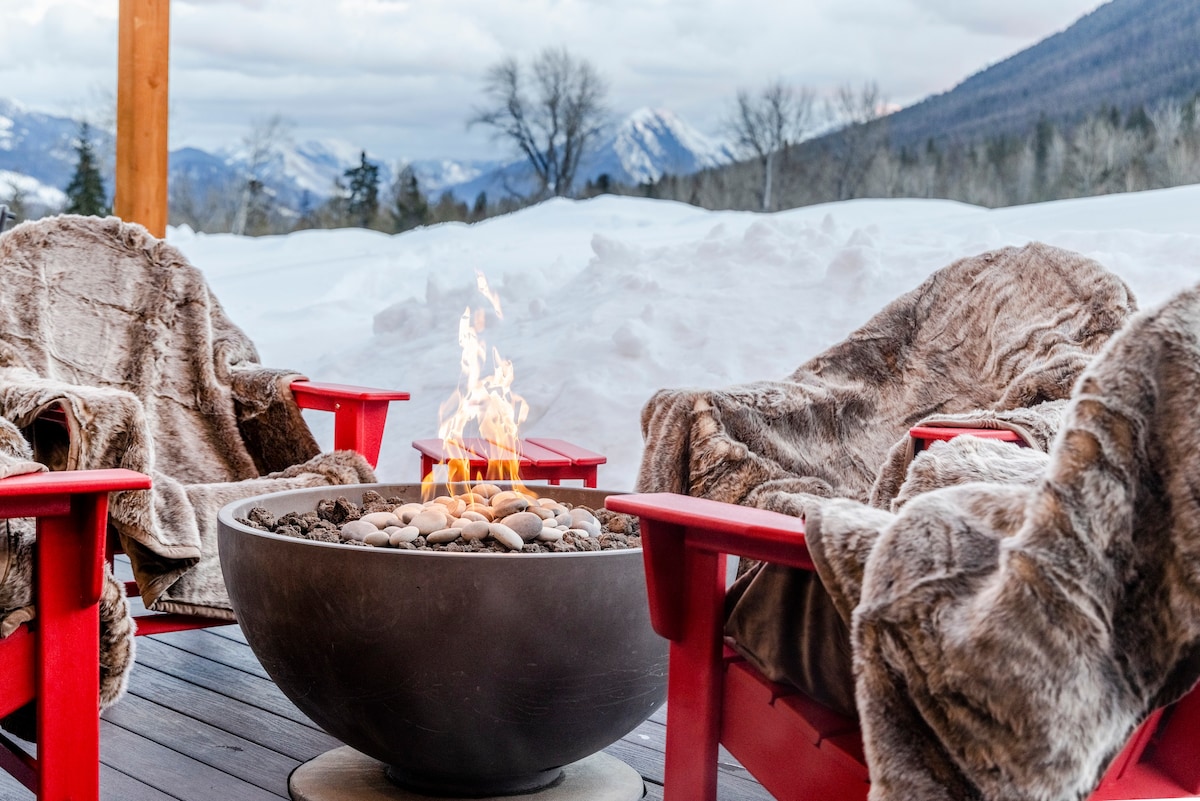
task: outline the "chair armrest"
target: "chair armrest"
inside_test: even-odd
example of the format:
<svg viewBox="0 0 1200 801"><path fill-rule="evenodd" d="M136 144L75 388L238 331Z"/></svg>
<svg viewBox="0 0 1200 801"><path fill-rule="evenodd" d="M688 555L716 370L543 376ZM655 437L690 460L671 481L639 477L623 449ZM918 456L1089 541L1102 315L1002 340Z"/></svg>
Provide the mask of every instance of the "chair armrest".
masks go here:
<svg viewBox="0 0 1200 801"><path fill-rule="evenodd" d="M407 392L360 387L329 383L316 383L305 380L296 380L289 386L300 408L333 412L335 416L334 429L334 448L338 450L356 450L375 468L377 462L390 401L407 400L411 397Z"/></svg>
<svg viewBox="0 0 1200 801"><path fill-rule="evenodd" d="M101 591L102 567L107 530L108 492L148 489L152 483L147 475L124 469L69 471L24 474L0 480L0 518L38 517L39 577L51 568L61 575L68 570L73 574L68 586L78 588L84 605L98 601ZM42 578L38 582L39 599L49 588L51 583Z"/></svg>
<svg viewBox="0 0 1200 801"><path fill-rule="evenodd" d="M910 429L909 436L914 442L914 453L924 450L934 441L948 441L962 435L966 435L1012 443L1027 447L1027 444L1017 432L1009 429L995 429L937 426L917 426Z"/></svg>
<svg viewBox="0 0 1200 801"><path fill-rule="evenodd" d="M690 593L702 595L704 608L719 604L724 595L724 554L733 554L810 570L815 570L806 546L803 520L769 511L671 493L608 496L605 503L609 510L639 516L652 624L659 635L677 641L683 636L690 605L697 603L697 597L688 598ZM702 555L715 555L719 558L695 558Z"/></svg>

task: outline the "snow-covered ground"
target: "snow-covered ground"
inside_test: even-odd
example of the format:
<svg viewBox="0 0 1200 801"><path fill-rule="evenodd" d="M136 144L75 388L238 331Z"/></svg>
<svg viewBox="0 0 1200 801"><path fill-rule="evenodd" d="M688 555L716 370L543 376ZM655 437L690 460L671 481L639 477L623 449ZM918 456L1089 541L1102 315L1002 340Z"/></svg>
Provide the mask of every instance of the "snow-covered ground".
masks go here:
<svg viewBox="0 0 1200 801"><path fill-rule="evenodd" d="M803 361L841 339L888 302L952 260L994 248L1039 240L1087 254L1124 278L1145 308L1200 282L1200 186L988 210L949 201L864 199L769 214L707 211L672 202L605 196L585 201L557 200L475 225L448 223L392 236L361 230L306 231L278 237L249 238L172 229L167 235L207 276L222 305L258 344L264 365L295 368L316 380L404 389L413 400L392 405L378 472L382 481L417 481L420 463L410 441L437 435L438 409L458 384L461 356L457 328L464 309L486 307L474 274L480 270L501 299L504 320L490 319L482 337L515 367L514 389L531 407L521 435L565 438L608 455L599 486L615 490L632 489L641 455L640 408L656 389L670 386L721 387L753 380L784 377ZM332 416L314 413L311 423L326 446L332 444Z"/></svg>

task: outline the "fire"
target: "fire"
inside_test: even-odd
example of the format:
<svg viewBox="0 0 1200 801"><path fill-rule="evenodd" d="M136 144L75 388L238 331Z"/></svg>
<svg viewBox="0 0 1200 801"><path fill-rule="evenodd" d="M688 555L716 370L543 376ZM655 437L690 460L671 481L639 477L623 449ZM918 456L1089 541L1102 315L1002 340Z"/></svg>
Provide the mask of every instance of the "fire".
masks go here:
<svg viewBox="0 0 1200 801"><path fill-rule="evenodd" d="M457 388L439 409L439 434L445 451L449 456L447 481L453 491L456 484L483 479L513 481L519 488L519 426L527 417L528 407L524 399L512 392L513 372L512 362L501 358L496 348L491 351L492 373L486 374L488 350L481 336L486 324L486 311L481 308L474 311L468 306L460 317L458 339L462 349L460 382ZM498 319L503 319L499 298L489 287L484 274L476 271L476 288L489 302ZM470 451L484 451L488 457L486 473L470 475ZM432 472L422 480L423 496L431 498L436 481Z"/></svg>

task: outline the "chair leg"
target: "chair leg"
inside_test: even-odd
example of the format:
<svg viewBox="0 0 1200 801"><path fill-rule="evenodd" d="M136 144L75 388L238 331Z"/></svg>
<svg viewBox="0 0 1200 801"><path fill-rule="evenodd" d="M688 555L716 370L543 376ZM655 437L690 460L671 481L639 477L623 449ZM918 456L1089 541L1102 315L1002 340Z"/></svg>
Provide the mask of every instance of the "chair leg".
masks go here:
<svg viewBox="0 0 1200 801"><path fill-rule="evenodd" d="M715 801L717 788L717 763L723 681L722 643L725 555L689 549L684 550L685 619L681 638L670 643L664 795L665 801Z"/></svg>
<svg viewBox="0 0 1200 801"><path fill-rule="evenodd" d="M99 797L99 609L81 579L80 536L104 520L94 521L94 498L76 498L71 516L40 518L38 536L38 634L37 641L38 801L96 801ZM87 566L96 574L101 569L97 553L97 564Z"/></svg>

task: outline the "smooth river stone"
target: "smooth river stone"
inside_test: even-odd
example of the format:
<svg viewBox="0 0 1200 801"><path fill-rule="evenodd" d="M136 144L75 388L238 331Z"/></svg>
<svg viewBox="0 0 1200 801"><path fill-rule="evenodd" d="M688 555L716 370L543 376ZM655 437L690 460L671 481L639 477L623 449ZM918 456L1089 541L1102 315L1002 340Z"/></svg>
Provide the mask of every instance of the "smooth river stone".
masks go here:
<svg viewBox="0 0 1200 801"><path fill-rule="evenodd" d="M532 505L526 510L529 513L534 514L544 520L555 518L555 513L548 509L540 506Z"/></svg>
<svg viewBox="0 0 1200 801"><path fill-rule="evenodd" d="M472 513L477 514L489 521L494 520L494 514L492 509L486 505L477 504L467 507L463 514Z"/></svg>
<svg viewBox="0 0 1200 801"><path fill-rule="evenodd" d="M400 517L403 524L408 524L417 515L425 511L425 507L419 503L405 503L393 510L393 513Z"/></svg>
<svg viewBox="0 0 1200 801"><path fill-rule="evenodd" d="M434 499L434 503L444 506L453 516L459 516L467 508L467 504L463 500L447 496L440 496Z"/></svg>
<svg viewBox="0 0 1200 801"><path fill-rule="evenodd" d="M572 509L569 514L571 521L571 527L576 528L583 529L589 532L590 536L597 537L602 533L602 527L598 520L591 513L586 510L580 509Z"/></svg>
<svg viewBox="0 0 1200 801"><path fill-rule="evenodd" d="M549 542L560 541L563 537L563 531L552 527L546 527L536 537L537 541Z"/></svg>
<svg viewBox="0 0 1200 801"><path fill-rule="evenodd" d="M445 514L440 511L426 510L416 516L409 521L409 525L416 527L421 535L427 536L436 531L446 528L447 524L447 519Z"/></svg>
<svg viewBox="0 0 1200 801"><path fill-rule="evenodd" d="M509 499L502 505L493 505L492 509L494 514L494 519L498 520L517 513L524 512L528 507L528 501L520 497Z"/></svg>
<svg viewBox="0 0 1200 801"><path fill-rule="evenodd" d="M389 543L393 546L397 546L402 543L406 543L414 541L419 535L419 530L415 527L409 525L404 527L390 527L384 531L389 534Z"/></svg>
<svg viewBox="0 0 1200 801"><path fill-rule="evenodd" d="M390 538L388 534L383 531L378 530L368 534L363 538L366 544L378 547L387 547L390 543Z"/></svg>
<svg viewBox="0 0 1200 801"><path fill-rule="evenodd" d="M344 538L357 541L363 541L366 535L380 530L371 523L360 520L346 522L340 529L340 533Z"/></svg>
<svg viewBox="0 0 1200 801"><path fill-rule="evenodd" d="M479 540L486 539L490 534L490 524L487 520L482 521L469 521L461 530L461 536L466 540Z"/></svg>
<svg viewBox="0 0 1200 801"><path fill-rule="evenodd" d="M471 493L486 498L490 498L501 491L500 487L489 483L481 483L471 488Z"/></svg>
<svg viewBox="0 0 1200 801"><path fill-rule="evenodd" d="M543 528L543 520L535 514L528 512L519 512L503 518L503 525L507 526L517 533L525 542L531 541L539 535Z"/></svg>
<svg viewBox="0 0 1200 801"><path fill-rule="evenodd" d="M399 526L403 524L398 516L391 512L374 512L362 516L360 520L370 523L379 529L384 529L390 526Z"/></svg>
<svg viewBox="0 0 1200 801"><path fill-rule="evenodd" d="M500 507L513 500L520 499L529 502L529 498L523 494L510 490L504 490L490 497L488 501L493 508Z"/></svg>
<svg viewBox="0 0 1200 801"><path fill-rule="evenodd" d="M524 543L523 538L518 534L506 525L502 523L491 523L489 527L492 538L496 540L506 547L511 550L522 550Z"/></svg>
<svg viewBox="0 0 1200 801"><path fill-rule="evenodd" d="M477 521L490 522L489 518L482 514L471 510L469 508L464 511L460 518L469 522L472 521Z"/></svg>
<svg viewBox="0 0 1200 801"><path fill-rule="evenodd" d="M446 528L426 534L426 541L431 544L444 544L458 539L461 534L461 529Z"/></svg>

